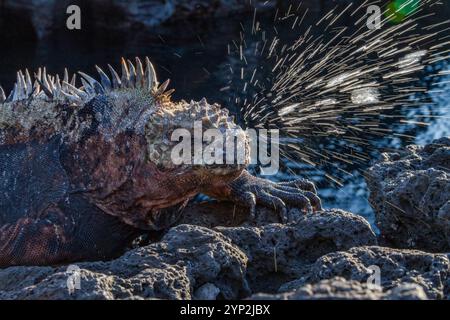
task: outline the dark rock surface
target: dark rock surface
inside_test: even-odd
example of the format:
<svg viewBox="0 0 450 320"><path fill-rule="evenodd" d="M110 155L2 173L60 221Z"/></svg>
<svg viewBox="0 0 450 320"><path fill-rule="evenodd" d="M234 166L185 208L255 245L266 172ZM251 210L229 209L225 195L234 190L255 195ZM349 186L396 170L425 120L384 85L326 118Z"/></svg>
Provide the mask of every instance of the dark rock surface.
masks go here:
<svg viewBox="0 0 450 320"><path fill-rule="evenodd" d="M244 253L231 243L231 241L219 233L202 227L182 225L170 230L160 242L130 251L118 259L106 262L80 263L72 266L50 267L12 267L0 271L0 299L121 299L144 298L177 299L193 299L197 293L200 297L216 298L220 294L221 298L232 299L247 295L249 291L246 280L246 266L248 260ZM67 283L71 276L79 276L81 289L69 292ZM79 269L69 273L70 269Z"/></svg>
<svg viewBox="0 0 450 320"><path fill-rule="evenodd" d="M121 257L113 261L76 263L69 266L43 267L12 267L0 270L0 299L236 299L249 298L254 299L443 299L449 296L450 281L448 256L412 250L402 250L374 246L377 240L369 224L361 217L337 209L308 215L299 215L297 222L291 224L267 223L277 216L269 210L260 209L257 222L247 223L237 226L245 216L244 211L227 204L208 203L189 206L183 222L204 224L208 227L183 224L173 227L157 242L131 250ZM374 265L380 269L380 282L375 284L369 281ZM79 289L75 286L70 292L68 283L79 278Z"/></svg>
<svg viewBox="0 0 450 320"><path fill-rule="evenodd" d="M294 279L303 273L305 269L323 255L340 250L347 250L356 246L372 245L376 244L376 237L367 221L362 217L339 210L332 210L301 216L296 225L270 224L258 227L247 227L225 228L221 227L215 228L231 239L233 243L246 253L249 260L248 267L248 278L253 291L265 290L275 292L282 283Z"/></svg>
<svg viewBox="0 0 450 320"><path fill-rule="evenodd" d="M376 240L375 236L368 223L361 217L341 211L329 211L301 217L298 223L289 225L273 224L262 226L218 227L213 230L204 227L182 224L173 228L158 242L130 251L118 259L106 262L79 263L74 265L80 278L80 290L74 290L73 295L68 292L67 281L72 273L68 272L68 266L54 267L12 267L0 271L0 299L119 299L142 298L183 299L209 299L222 298L229 299L244 298L264 288L269 292L276 292L281 284L294 279L304 272L302 268L312 263L322 255L339 250L347 250L354 246L375 244ZM219 215L229 212L226 205L221 213L219 204L215 204L215 212ZM260 220L265 214L269 217L276 216L268 210L261 210ZM266 285L261 287L263 278Z"/></svg>
<svg viewBox="0 0 450 320"><path fill-rule="evenodd" d="M322 280L315 284L308 284L292 291L275 294L255 294L249 299L256 300L334 300L427 300L428 298L423 289L419 285L408 283L402 284L390 290L384 292L380 286L370 285L353 280L347 280L341 277L336 277L331 279Z"/></svg>
<svg viewBox="0 0 450 320"><path fill-rule="evenodd" d="M383 154L384 159L369 170L367 180L370 191L370 202L375 211L377 225L380 230L383 244L400 248L415 248L433 252L450 252L450 138L442 138L424 147L414 145L407 147L405 151L388 154Z"/></svg>
<svg viewBox="0 0 450 320"><path fill-rule="evenodd" d="M320 282L340 277L350 281L358 281L363 287L373 283L370 277L373 273L374 268L378 268L380 277L380 286L383 291L383 295L390 291L401 292L408 292L403 285L414 286L419 286L429 299L444 299L449 293L450 267L449 258L445 255L428 253L416 250L402 250L376 246L352 248L346 252L336 252L323 256L310 266L302 277L280 287L280 292L290 292L308 285L320 283L330 285L330 282ZM334 289L330 288L330 294Z"/></svg>

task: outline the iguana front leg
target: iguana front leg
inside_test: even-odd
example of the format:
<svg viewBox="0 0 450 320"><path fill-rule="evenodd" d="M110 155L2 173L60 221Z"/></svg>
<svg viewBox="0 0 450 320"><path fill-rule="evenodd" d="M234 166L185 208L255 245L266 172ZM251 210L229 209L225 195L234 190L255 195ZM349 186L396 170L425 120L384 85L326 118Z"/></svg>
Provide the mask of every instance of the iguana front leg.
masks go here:
<svg viewBox="0 0 450 320"><path fill-rule="evenodd" d="M298 208L304 211L309 212L320 211L322 208L320 199L317 195L316 189L313 183L303 179L290 182L281 183L277 183L264 179L253 176L244 170L241 175L230 183L223 185L217 185L209 189L205 193L219 199L232 201L238 205L244 206L249 208L251 217L254 218L256 214L256 205L262 205L276 210L280 215L281 221L284 223L294 219L288 216L287 205Z"/></svg>

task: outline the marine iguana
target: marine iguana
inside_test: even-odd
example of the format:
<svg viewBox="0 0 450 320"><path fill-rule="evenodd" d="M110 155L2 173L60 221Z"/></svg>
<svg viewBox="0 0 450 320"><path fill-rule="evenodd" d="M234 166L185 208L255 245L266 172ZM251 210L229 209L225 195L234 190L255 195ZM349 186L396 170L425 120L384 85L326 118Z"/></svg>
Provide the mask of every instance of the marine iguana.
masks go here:
<svg viewBox="0 0 450 320"><path fill-rule="evenodd" d="M49 265L78 261L110 259L120 255L140 233L150 230L162 230L171 226L181 215L183 204L200 192L221 200L229 200L250 209L250 216L254 216L256 204L275 208L284 223L290 219L286 204L306 210L320 210L321 205L313 184L306 180L276 183L250 175L243 165L174 165L169 156L172 143L169 136L177 127L192 131L194 120L200 120L206 128L232 128L245 133L228 115L228 111L215 104L211 105L204 99L199 102L172 102L171 97L173 90L167 90L169 81L158 84L155 69L147 57L144 63L136 57L136 63L122 59L120 76L109 64L110 78L101 68L96 67L100 77L99 81L80 71L82 87L77 87L75 74L70 80L66 69L63 77L48 75L44 67L32 76L27 72L18 71L16 85L7 98L0 86L0 263L0 267L19 265Z"/></svg>

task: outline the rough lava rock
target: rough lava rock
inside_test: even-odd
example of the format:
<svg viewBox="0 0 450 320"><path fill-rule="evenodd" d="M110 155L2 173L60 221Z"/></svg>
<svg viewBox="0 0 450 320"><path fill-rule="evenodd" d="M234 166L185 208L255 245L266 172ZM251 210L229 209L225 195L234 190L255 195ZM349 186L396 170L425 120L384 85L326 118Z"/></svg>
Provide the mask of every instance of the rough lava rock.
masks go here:
<svg viewBox="0 0 450 320"><path fill-rule="evenodd" d="M308 284L292 291L275 294L267 294L261 293L253 295L250 299L255 300L427 300L428 298L423 289L419 285L407 283L402 284L395 288L384 292L380 286L363 283L353 280L347 280L341 277L334 277L336 278L322 280L315 284Z"/></svg>
<svg viewBox="0 0 450 320"><path fill-rule="evenodd" d="M183 224L171 228L158 242L131 250L121 257L113 261L77 263L69 266L43 267L12 267L0 270L0 299L218 299L239 299L243 298L260 299L443 299L450 294L449 260L447 256L412 250L401 250L373 246L377 240L369 224L361 217L339 210L334 210L298 216L298 222L286 225L275 223L263 224L274 219L274 212L261 208L256 222L242 224L239 220L245 216L241 210L225 204L211 203L190 206L182 223L205 223L208 227ZM380 268L380 285L372 285L369 280L374 265ZM70 292L68 284L75 285Z"/></svg>
<svg viewBox="0 0 450 320"><path fill-rule="evenodd" d="M235 299L249 294L246 276L247 257L222 234L202 227L182 225L171 229L160 242L130 251L118 259L107 262L80 263L72 266L50 267L11 267L0 271L0 299L133 299L137 298L184 299L193 299L197 293L200 298L216 298ZM73 291L69 292L68 281L75 280L78 275L80 280L79 291L75 286Z"/></svg>
<svg viewBox="0 0 450 320"><path fill-rule="evenodd" d="M395 153L383 154L383 160L372 167L368 172L367 180L370 191L370 196L369 200L375 211L376 217L376 223L381 233L382 244L400 248L415 248L433 252L450 252L450 138L442 138L424 147L413 145L407 147L405 151L400 151Z"/></svg>
<svg viewBox="0 0 450 320"><path fill-rule="evenodd" d="M291 296L305 297L309 296L314 298L314 293L323 296L328 294L330 298L347 296L351 298L358 295L361 290L369 285L374 289L375 278L371 277L378 267L380 279L380 287L367 293L375 298L393 298L400 299L409 297L411 298L423 296L422 291L428 299L443 299L449 294L450 264L447 255L428 253L416 250L403 250L374 246L353 248L345 252L336 252L323 256L310 266L302 277L280 287L279 292L288 292ZM349 293L349 287L359 288L354 292ZM341 280L334 282L336 278L345 278L345 282ZM299 296L294 293L301 289Z"/></svg>
<svg viewBox="0 0 450 320"><path fill-rule="evenodd" d="M257 227L246 226L231 228L217 227L216 229L231 239L239 248L245 252L249 260L247 273L249 282L253 291L267 290L265 292L275 292L281 284L297 277L303 273L306 268L324 254L341 250L347 250L356 246L373 245L377 243L376 237L369 224L364 218L337 209L300 216L298 223L285 225L279 224L270 224Z"/></svg>
<svg viewBox="0 0 450 320"><path fill-rule="evenodd" d="M50 267L11 267L0 271L0 299L148 299L152 298L171 299L233 299L249 297L251 293L260 291L262 285L269 292L275 293L281 284L294 279L304 271L302 267L308 266L322 255L339 250L347 250L354 246L376 244L376 238L368 223L361 217L337 210L309 215L301 215L297 223L288 225L270 224L263 226L218 227L214 229L184 224L172 228L162 237L161 241L130 251L116 260L105 262L79 263L72 266ZM197 210L196 221L208 221L211 227L224 219L225 212L232 218L230 207L226 206L220 211L221 204L209 204L216 207L213 211L208 211L207 218L201 219L201 209ZM80 278L80 290L74 290L73 295L68 292L67 280L73 279L73 270ZM258 220L262 222L263 218L272 219L277 216L269 210L261 209ZM215 212L219 219L210 218L211 212ZM195 211L193 207L188 210Z"/></svg>

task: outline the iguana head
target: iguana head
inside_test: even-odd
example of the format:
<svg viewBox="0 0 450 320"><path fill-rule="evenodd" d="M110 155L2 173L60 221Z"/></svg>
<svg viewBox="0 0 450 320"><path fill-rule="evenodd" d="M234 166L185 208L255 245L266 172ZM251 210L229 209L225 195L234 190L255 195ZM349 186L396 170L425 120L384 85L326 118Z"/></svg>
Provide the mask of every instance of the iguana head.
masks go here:
<svg viewBox="0 0 450 320"><path fill-rule="evenodd" d="M77 121L87 123L77 123L77 129L83 126L90 127L95 121L98 133L109 139L128 130L146 137L147 159L157 165L160 169L169 170L180 168L201 169L206 168L219 174L240 169L248 163L249 154L247 138L244 132L229 115L227 110L216 104L210 104L204 99L198 102L172 101L171 96L174 90L168 90L169 80L159 85L154 67L147 57L144 63L136 57L136 63L123 59L121 63L121 77L112 66L108 65L111 76L107 75L100 67L96 66L99 76L99 81L80 71L82 86L77 88L75 74L70 81L67 69L63 77L47 75L45 68L39 70L33 79L27 69L25 73L18 71L16 84L7 98L0 86L0 101L3 105L2 121L7 122L17 118L17 109L28 109L28 113L34 113L33 117L25 116L31 122L39 122L46 127L51 121L58 134L73 135L73 139L79 139L81 132L70 132L64 129L58 116L62 104L76 111ZM27 126L22 120L19 126ZM192 141L187 143L189 135Z"/></svg>
<svg viewBox="0 0 450 320"><path fill-rule="evenodd" d="M90 86L92 91L104 91L107 98L116 118L111 121L116 124L111 131L111 135L127 129L144 135L146 142L146 153L147 161L154 163L161 171L194 171L210 175L226 175L239 173L249 162L249 146L246 134L234 121L233 117L229 116L229 111L216 104L209 104L205 98L198 102L172 101L171 96L174 90L168 90L169 80L161 84L157 80L155 69L147 57L144 68L140 60L136 57L136 64L122 59L122 75L120 79L117 73L110 67L112 80L98 67L101 83L84 74L84 87ZM120 111L127 110L126 117ZM118 129L119 122L122 126Z"/></svg>

